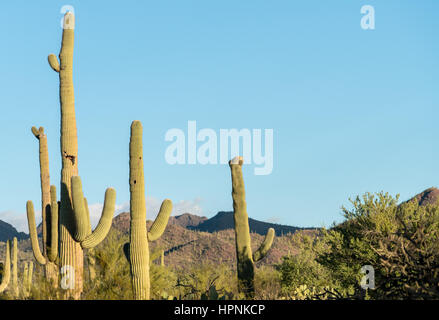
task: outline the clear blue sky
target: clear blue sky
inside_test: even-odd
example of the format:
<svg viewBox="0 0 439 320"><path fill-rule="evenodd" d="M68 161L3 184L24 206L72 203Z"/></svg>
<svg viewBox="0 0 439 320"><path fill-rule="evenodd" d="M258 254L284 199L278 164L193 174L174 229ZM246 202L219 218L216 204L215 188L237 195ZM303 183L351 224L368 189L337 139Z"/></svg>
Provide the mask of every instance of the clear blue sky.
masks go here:
<svg viewBox="0 0 439 320"><path fill-rule="evenodd" d="M74 62L74 79L79 146L79 169L89 203L101 203L107 186L116 187L118 205L129 201L128 168L129 127L132 120L141 120L144 127L145 182L147 195L159 199L169 197L176 203L197 204L208 218L220 210L232 210L230 170L227 165L168 165L163 158L168 144L163 137L169 128L186 128L188 120L196 120L199 128L274 128L274 169L270 176L254 176L252 166L244 167L249 215L253 218L300 226L326 226L341 219L340 206L348 204L348 198L366 192L387 191L406 199L426 188L439 185L438 159L439 73L439 2L435 0L412 1L404 0L375 1L371 0L305 1L279 0L164 1L38 1L9 1L0 3L0 112L0 219L16 222L24 217L26 200L32 199L38 208L40 200L38 157L38 143L29 130L33 125L45 127L49 139L51 182L59 187L60 172L58 75L48 67L47 54L59 52L61 36L60 10L63 5L74 5L76 20ZM376 13L376 29L365 31L360 26L362 5L374 5Z"/></svg>

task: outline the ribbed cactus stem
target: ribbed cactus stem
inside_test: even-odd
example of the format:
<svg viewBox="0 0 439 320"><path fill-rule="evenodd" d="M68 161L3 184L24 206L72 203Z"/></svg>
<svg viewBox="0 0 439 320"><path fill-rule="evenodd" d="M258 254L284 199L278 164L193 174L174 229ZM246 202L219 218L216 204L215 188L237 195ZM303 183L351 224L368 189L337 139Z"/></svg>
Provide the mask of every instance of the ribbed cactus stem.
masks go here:
<svg viewBox="0 0 439 320"><path fill-rule="evenodd" d="M145 195L143 161L142 128L140 121L134 121L131 126L130 153L130 178L129 182L130 186L130 263L132 279L132 283L134 294L134 299L139 300L148 300L150 296L149 263L149 249L146 228L146 210Z"/></svg>
<svg viewBox="0 0 439 320"><path fill-rule="evenodd" d="M63 26L62 43L58 61L55 55L51 54L48 58L49 63L52 69L59 73L60 89L61 125L61 144L60 142L62 163L61 178L61 204L59 208L59 257L61 270L66 267L73 268L75 281L71 289L66 292L66 297L72 297L78 300L83 289L83 252L80 243L75 241L72 236L74 233L74 224L71 191L71 178L78 175L78 148L74 98L74 92L72 75L73 69L74 25L75 18L73 12L68 12L64 15Z"/></svg>
<svg viewBox="0 0 439 320"><path fill-rule="evenodd" d="M81 242L87 237L90 232L91 228L90 222L85 205L83 193L81 180L79 176L75 176L71 178L72 192L72 200L74 211L74 215L73 215L75 222L74 232L73 236L75 240Z"/></svg>
<svg viewBox="0 0 439 320"><path fill-rule="evenodd" d="M154 241L161 237L161 236L166 228L170 215L172 211L172 204L171 200L167 199L165 199L162 203L159 212L148 233L148 240L150 241Z"/></svg>
<svg viewBox="0 0 439 320"><path fill-rule="evenodd" d="M88 212L88 206L82 192L81 180L78 175L78 150L77 131L75 113L74 90L72 77L73 67L74 34L75 24L75 17L72 12L68 12L64 15L62 41L59 59L51 53L48 58L49 65L54 71L59 73L60 89L61 124L61 157L62 161L61 180L61 200L58 206L59 236L59 267L63 270L74 270L74 283L68 286L69 291L64 297L79 299L83 288L83 248L91 248L100 243L106 236L110 228L115 205L115 190L110 188L106 190L104 209L97 228L91 233L90 218Z"/></svg>
<svg viewBox="0 0 439 320"><path fill-rule="evenodd" d="M116 193L113 188L108 188L105 194L104 205L101 217L97 226L92 233L91 230L90 220L87 202L83 195L81 180L79 176L74 176L72 179L72 195L74 211L75 223L76 226L75 231L76 232L74 238L81 243L82 248L92 248L99 244L106 236L110 230L115 209Z"/></svg>
<svg viewBox="0 0 439 320"><path fill-rule="evenodd" d="M0 285L0 293L4 292L5 290L8 286L10 281L11 275L11 261L10 244L10 240L9 240L7 241L6 242L6 247L5 258L3 266L3 272L2 279Z"/></svg>
<svg viewBox="0 0 439 320"><path fill-rule="evenodd" d="M19 293L18 280L18 247L17 238L15 237L13 238L12 257L12 277L11 281L12 293L14 297L18 297Z"/></svg>
<svg viewBox="0 0 439 320"><path fill-rule="evenodd" d="M131 131L129 153L130 176L129 180L130 188L130 235L129 256L134 299L139 300L148 300L150 297L150 279L149 275L150 261L148 240L152 241L161 236L167 224L172 208L172 202L166 199L162 204L159 214L148 234L146 230L146 211L145 196L144 173L143 162L142 125L140 121L133 121L131 127Z"/></svg>
<svg viewBox="0 0 439 320"><path fill-rule="evenodd" d="M42 255L46 257L47 233L47 220L46 216L50 214L49 212L50 208L50 183L49 162L47 136L44 132L44 128L40 127L37 131L36 127L32 127L31 131L38 140L39 142L39 155L40 173L41 195L42 221Z"/></svg>
<svg viewBox="0 0 439 320"><path fill-rule="evenodd" d="M254 262L263 258L270 248L274 237L274 229L270 228L259 250L258 249L253 257L251 247L250 228L249 227L245 196L245 189L242 171L243 157L236 157L228 162L231 169L232 183L232 193L234 213L235 234L237 261L238 284L238 288L240 292L244 293L246 297L250 299L254 297Z"/></svg>
<svg viewBox="0 0 439 320"><path fill-rule="evenodd" d="M52 202L51 199L52 195L50 183L48 146L47 143L47 136L44 131L43 127L38 128L32 126L31 130L33 134L39 142L39 153L40 175L41 192L42 224L42 250L40 250L35 228L35 216L32 203L27 204L28 219L29 229L31 237L31 242L34 256L38 263L44 265L46 278L51 281L54 287L57 287L58 274L57 267L48 257L53 237L58 241L58 222L57 217L55 222L56 226L56 230L52 229L52 219L51 206ZM54 231L56 234L52 234Z"/></svg>

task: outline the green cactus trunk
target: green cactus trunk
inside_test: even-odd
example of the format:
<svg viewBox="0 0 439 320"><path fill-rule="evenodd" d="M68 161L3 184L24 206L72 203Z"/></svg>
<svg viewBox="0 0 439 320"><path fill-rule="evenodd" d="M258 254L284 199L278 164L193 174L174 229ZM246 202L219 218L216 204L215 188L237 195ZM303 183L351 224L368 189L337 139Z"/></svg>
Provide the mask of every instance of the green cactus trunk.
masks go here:
<svg viewBox="0 0 439 320"><path fill-rule="evenodd" d="M59 266L62 273L73 268L73 273L65 273L61 275L67 280L62 282L62 286L66 291L65 298L79 299L83 289L83 268L84 262L83 249L94 247L104 239L110 228L115 206L116 193L111 187L106 190L104 207L102 215L98 225L92 233L91 230L87 202L83 195L81 181L78 175L78 149L73 82L72 78L75 18L73 13L67 12L64 17L62 43L58 61L56 55L50 54L48 58L49 63L53 70L59 73L60 89L61 123L61 157L62 161L61 180L61 199L59 209Z"/></svg>
<svg viewBox="0 0 439 320"><path fill-rule="evenodd" d="M83 251L80 244L72 238L74 231L74 214L72 204L72 196L71 181L72 177L78 175L78 148L76 122L75 114L74 93L72 74L73 68L73 58L74 38L75 18L72 12L67 12L64 17L62 43L59 58L59 63L55 55L52 54L48 56L49 63L53 70L59 73L60 89L61 125L61 157L62 161L61 180L61 198L59 212L59 248L60 268L64 271L63 267L68 266L74 270L74 283L68 283L66 297L71 297L78 300L83 289Z"/></svg>
<svg viewBox="0 0 439 320"><path fill-rule="evenodd" d="M270 228L263 242L258 250L252 255L250 232L245 196L245 189L242 171L243 160L242 157L236 157L228 163L231 169L232 183L232 193L234 213L235 234L235 238L237 261L238 287L239 292L243 293L248 300L254 298L254 275L255 271L254 262L258 261L266 255L272 244L274 237L274 229Z"/></svg>
<svg viewBox="0 0 439 320"><path fill-rule="evenodd" d="M78 299L83 289L83 251L79 243L74 240L72 236L74 223L71 193L71 178L78 175L78 148L74 98L74 90L72 76L74 37L74 21L67 22L73 26L70 30L64 27L63 31L61 51L59 55L60 65L59 77L60 83L61 125L61 157L62 161L61 180L61 203L59 215L60 231L60 266L70 266L74 268L74 286L71 293L73 298ZM66 19L74 19L74 16L68 17L66 13Z"/></svg>
<svg viewBox="0 0 439 320"><path fill-rule="evenodd" d="M130 231L129 258L134 299L139 300L149 300L150 296L150 281L149 272L150 262L148 241L153 241L159 238L165 230L172 208L172 203L169 199L164 200L161 206L160 211L149 232L147 232L146 221L145 187L144 182L143 154L142 135L142 124L138 121L133 121L131 128L130 146L129 151L130 158L129 162L130 168L130 177L129 181L130 187Z"/></svg>

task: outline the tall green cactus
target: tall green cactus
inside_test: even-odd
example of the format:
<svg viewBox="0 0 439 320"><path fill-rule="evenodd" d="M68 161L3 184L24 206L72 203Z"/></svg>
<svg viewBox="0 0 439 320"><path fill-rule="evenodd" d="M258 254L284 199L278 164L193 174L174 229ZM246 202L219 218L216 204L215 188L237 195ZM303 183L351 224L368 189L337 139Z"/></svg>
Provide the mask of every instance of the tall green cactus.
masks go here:
<svg viewBox="0 0 439 320"><path fill-rule="evenodd" d="M5 290L8 286L10 281L11 275L11 263L10 244L10 240L6 240L6 247L5 260L3 266L3 272L2 279L0 285L0 293L4 292Z"/></svg>
<svg viewBox="0 0 439 320"><path fill-rule="evenodd" d="M130 187L130 234L129 255L131 275L134 297L137 300L149 300L150 296L150 286L149 269L150 265L149 256L149 248L148 241L153 241L159 238L164 231L168 222L172 209L172 202L167 199L163 200L158 216L148 232L146 228L146 213L144 175L143 164L142 125L140 121L133 121L131 127L131 132L129 153L130 157L129 163L130 167L130 177L129 181Z"/></svg>
<svg viewBox="0 0 439 320"><path fill-rule="evenodd" d="M243 157L235 157L228 163L231 169L232 183L232 193L234 213L235 235L237 259L238 287L240 292L250 299L254 297L254 263L262 259L266 255L272 244L274 238L275 232L273 228L269 229L263 242L258 250L252 254L250 233L248 219L245 196L245 187L242 173Z"/></svg>
<svg viewBox="0 0 439 320"><path fill-rule="evenodd" d="M57 287L58 281L58 274L56 264L48 258L48 251L52 247L52 243L54 239L58 242L58 222L56 196L56 189L52 193L50 183L49 164L49 160L47 140L47 136L44 131L43 127L38 128L32 127L31 131L38 140L39 142L39 153L40 175L42 210L42 243L43 247L41 252L40 250L36 235L35 224L35 218L33 212L27 211L28 217L28 223L31 236L31 242L34 256L38 263L44 265L46 278L51 282L54 287ZM51 212L52 202L51 197L54 197L56 214L55 218ZM56 228L52 228L53 224Z"/></svg>
<svg viewBox="0 0 439 320"><path fill-rule="evenodd" d="M115 205L115 189L108 188L105 195L104 210L98 225L95 230L91 232L88 207L82 193L81 181L78 175L78 147L74 97L73 78L72 80L75 18L73 12L67 12L64 17L61 48L58 59L53 53L48 56L48 61L52 69L59 74L59 82L61 117L61 157L62 161L61 180L61 200L59 206L59 244L58 248L59 266L62 273L69 269L73 268L74 274L74 282L70 283L73 279L68 275L69 280L64 289L68 289L65 296L69 298L79 299L83 288L83 248L91 248L100 243L106 236L110 228Z"/></svg>
<svg viewBox="0 0 439 320"><path fill-rule="evenodd" d="M59 210L59 249L60 267L67 266L73 267L74 271L74 279L73 290L70 291L68 296L79 299L83 286L83 252L80 244L73 239L73 235L74 214L72 206L71 191L71 178L78 175L78 149L74 99L74 94L72 74L74 38L75 18L73 13L67 12L64 17L61 49L59 56L59 62L55 54L49 54L48 59L49 63L53 70L59 73L60 89L61 121L61 156L62 160L61 181L61 202Z"/></svg>

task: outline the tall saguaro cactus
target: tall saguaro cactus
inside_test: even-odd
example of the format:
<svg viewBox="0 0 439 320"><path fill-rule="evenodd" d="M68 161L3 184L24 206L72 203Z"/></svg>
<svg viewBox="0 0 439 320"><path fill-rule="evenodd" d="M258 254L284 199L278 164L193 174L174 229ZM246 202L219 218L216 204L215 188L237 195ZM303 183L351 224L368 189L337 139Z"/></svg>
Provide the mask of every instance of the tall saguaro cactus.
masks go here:
<svg viewBox="0 0 439 320"><path fill-rule="evenodd" d="M31 235L34 235L31 242L34 256L38 263L44 265L46 278L50 281L54 287L57 287L58 277L57 267L55 263L48 258L48 248L53 247L52 243L55 238L58 242L58 222L57 211L56 213L56 217L52 216L51 209L51 197L53 196L55 200L55 205L57 208L56 197L56 189L51 193L49 166L49 160L47 140L47 136L44 131L43 127L38 128L32 126L32 132L39 142L39 153L40 175L41 190L42 210L42 243L43 247L41 252L38 244L38 240L36 236L34 211L27 211L28 217L29 231L32 227ZM52 229L52 225L57 227Z"/></svg>
<svg viewBox="0 0 439 320"><path fill-rule="evenodd" d="M106 236L110 228L115 205L115 189L108 188L105 195L104 210L98 225L95 230L91 231L87 202L83 196L81 181L78 175L78 148L74 96L73 79L72 75L73 69L73 57L75 18L73 12L67 12L64 17L61 49L59 55L59 59L53 54L48 55L48 61L52 69L59 74L60 87L61 127L61 157L62 161L61 178L61 193L59 209L59 255L59 265L63 278L69 278L61 282L63 289L68 289L66 296L79 300L83 287L83 248L91 248L100 243ZM65 270L69 274L64 274Z"/></svg>
<svg viewBox="0 0 439 320"><path fill-rule="evenodd" d="M48 61L52 69L59 73L60 89L61 123L61 138L60 140L62 165L61 176L61 192L59 214L59 248L60 268L67 266L74 269L74 283L69 285L72 290L70 296L76 299L79 299L83 286L83 252L80 243L74 240L73 235L74 215L71 196L71 178L78 175L78 150L76 120L75 115L74 93L72 71L73 73L73 58L74 38L75 18L73 13L67 12L64 17L61 49L59 55L59 61L53 53L48 56Z"/></svg>
<svg viewBox="0 0 439 320"><path fill-rule="evenodd" d="M10 281L11 275L11 264L10 245L10 240L6 240L6 247L5 260L3 266L3 272L2 279L0 285L0 293L4 292L5 290L8 286Z"/></svg>
<svg viewBox="0 0 439 320"><path fill-rule="evenodd" d="M162 204L158 216L148 232L146 226L146 214L145 191L144 179L143 156L142 133L142 125L140 121L133 121L131 127L131 133L129 151L130 158L129 162L130 168L130 177L129 181L130 187L130 235L129 256L132 282L134 297L137 300L148 300L150 297L150 283L149 272L150 262L148 241L153 241L159 238L163 234L169 219L172 209L172 203L169 199L165 199Z"/></svg>
<svg viewBox="0 0 439 320"><path fill-rule="evenodd" d="M234 213L235 235L237 259L238 287L239 291L245 294L246 298L254 298L254 263L262 259L271 247L274 237L275 232L273 228L269 229L263 242L258 250L252 254L251 242L245 196L245 187L242 173L243 157L235 157L228 163L231 169L232 183L232 193Z"/></svg>

